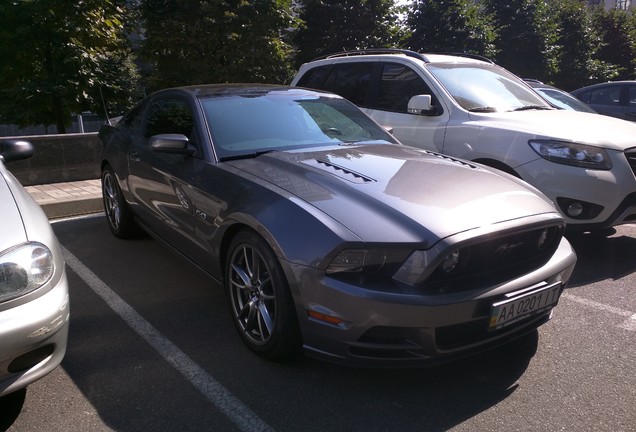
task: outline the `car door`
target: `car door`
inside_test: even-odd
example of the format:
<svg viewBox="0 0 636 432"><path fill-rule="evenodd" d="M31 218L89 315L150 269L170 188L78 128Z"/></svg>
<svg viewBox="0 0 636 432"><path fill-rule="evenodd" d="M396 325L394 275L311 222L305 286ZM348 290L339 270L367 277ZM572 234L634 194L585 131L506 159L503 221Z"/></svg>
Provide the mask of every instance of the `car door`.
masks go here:
<svg viewBox="0 0 636 432"><path fill-rule="evenodd" d="M382 62L378 78L374 83L375 88L372 94L374 95L368 108L364 108L365 112L383 126L391 128L394 136L404 144L439 152L443 150L445 131L446 126L449 120L449 110L442 103L437 94L433 92L422 76L414 69L408 65L395 62ZM425 115L408 113L407 107L410 99L416 95L431 95L432 104L435 110Z"/></svg>
<svg viewBox="0 0 636 432"><path fill-rule="evenodd" d="M194 109L186 99L176 96L159 96L152 100L147 108L141 134L133 142L128 151L129 183L133 198L143 219L152 231L180 250L186 252L197 239L194 233L194 213L190 183L190 178L200 170L201 159L197 154L199 141L194 123ZM186 153L172 153L153 150L150 144L151 137L163 134L181 134L188 138L190 150Z"/></svg>

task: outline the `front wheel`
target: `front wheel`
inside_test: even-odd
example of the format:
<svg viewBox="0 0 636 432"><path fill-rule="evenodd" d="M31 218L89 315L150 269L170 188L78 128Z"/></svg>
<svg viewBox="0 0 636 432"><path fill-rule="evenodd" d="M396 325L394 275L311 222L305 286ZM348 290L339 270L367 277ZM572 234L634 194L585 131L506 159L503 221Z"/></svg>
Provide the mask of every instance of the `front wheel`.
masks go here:
<svg viewBox="0 0 636 432"><path fill-rule="evenodd" d="M242 339L252 351L265 358L276 360L284 360L292 357L301 350L301 338L293 301L286 278L274 253L264 240L254 232L247 230L239 233L232 241L225 269L225 287L228 292L233 320Z"/></svg>
<svg viewBox="0 0 636 432"><path fill-rule="evenodd" d="M112 166L108 165L103 168L101 180L104 209L106 214L109 227L112 233L119 238L129 238L135 236L138 232L138 228L134 220L132 213L129 208L118 185Z"/></svg>

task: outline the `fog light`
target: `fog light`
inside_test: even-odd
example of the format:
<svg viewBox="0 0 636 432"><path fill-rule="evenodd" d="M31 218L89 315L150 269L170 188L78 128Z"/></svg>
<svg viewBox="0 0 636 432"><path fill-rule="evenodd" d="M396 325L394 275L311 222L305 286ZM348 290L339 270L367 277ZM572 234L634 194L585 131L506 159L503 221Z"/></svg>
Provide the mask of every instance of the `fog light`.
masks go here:
<svg viewBox="0 0 636 432"><path fill-rule="evenodd" d="M583 212L584 209L582 204L579 202L572 202L567 208L567 214L571 217L576 217L580 216Z"/></svg>

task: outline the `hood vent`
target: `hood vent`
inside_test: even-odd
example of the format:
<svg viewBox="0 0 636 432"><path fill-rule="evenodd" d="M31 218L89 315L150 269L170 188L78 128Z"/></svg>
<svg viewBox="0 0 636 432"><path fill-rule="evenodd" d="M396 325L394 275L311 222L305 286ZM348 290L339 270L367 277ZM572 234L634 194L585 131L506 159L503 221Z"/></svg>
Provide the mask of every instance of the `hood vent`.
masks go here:
<svg viewBox="0 0 636 432"><path fill-rule="evenodd" d="M375 182L375 180L371 178L343 167L324 160L311 159L302 161L303 164L325 171L338 177L351 182L361 184Z"/></svg>

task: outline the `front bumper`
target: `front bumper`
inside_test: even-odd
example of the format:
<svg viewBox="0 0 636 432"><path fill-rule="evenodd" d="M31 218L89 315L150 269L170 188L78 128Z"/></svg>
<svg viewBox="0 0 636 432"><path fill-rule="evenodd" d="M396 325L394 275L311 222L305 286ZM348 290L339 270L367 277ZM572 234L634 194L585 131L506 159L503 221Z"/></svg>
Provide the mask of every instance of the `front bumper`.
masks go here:
<svg viewBox="0 0 636 432"><path fill-rule="evenodd" d="M609 152L612 163L612 170L594 170L557 164L543 159L538 159L515 169L520 176L550 198L566 220L568 227L580 229L601 229L623 224L636 223L636 165L632 166L626 157L636 152L632 149L630 153L614 151ZM568 213L568 207L572 204L582 203L583 213L579 216L574 217Z"/></svg>
<svg viewBox="0 0 636 432"><path fill-rule="evenodd" d="M55 287L51 289L45 294L30 301L6 310L0 311L0 397L23 388L54 370L61 362L66 352L69 322L69 300L67 279L65 271Z"/></svg>
<svg viewBox="0 0 636 432"><path fill-rule="evenodd" d="M449 360L482 351L521 336L550 320L552 310L544 311L498 331L488 331L488 325L491 306L504 298L505 294L543 283L560 283L563 289L571 275L577 258L568 241L563 239L553 257L542 267L522 277L502 284L477 291L471 290L451 294L431 295L416 292L404 293L369 290L328 277L318 270L291 265L286 269L294 275L290 286L294 295L306 353L324 360L361 366L424 366ZM339 324L330 323L307 316L310 310L338 317L344 321Z"/></svg>

